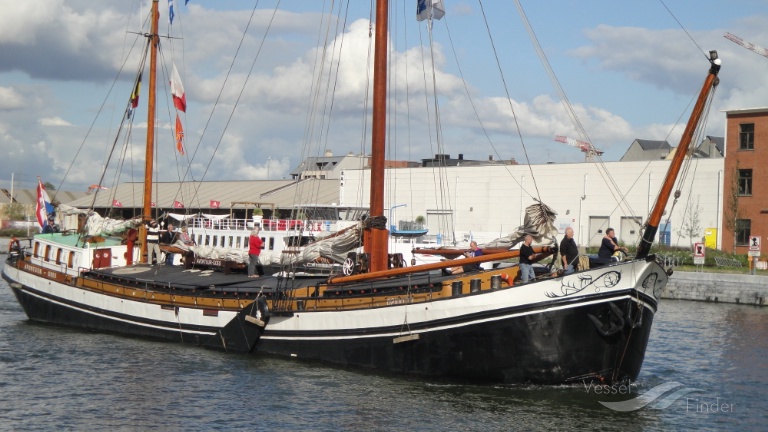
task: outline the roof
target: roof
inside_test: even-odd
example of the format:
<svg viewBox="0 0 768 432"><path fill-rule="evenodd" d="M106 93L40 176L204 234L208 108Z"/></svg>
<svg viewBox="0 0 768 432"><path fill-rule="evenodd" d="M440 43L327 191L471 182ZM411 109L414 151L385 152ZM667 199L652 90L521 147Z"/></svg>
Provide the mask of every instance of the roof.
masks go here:
<svg viewBox="0 0 768 432"><path fill-rule="evenodd" d="M158 209L172 209L176 200L188 209L211 209L211 200L220 202L220 209L229 209L232 202L255 202L274 205L278 208L288 208L302 203L330 204L339 202L339 180L330 180L309 178L301 180L221 181L195 182L157 182L152 190L152 199ZM117 200L125 208L141 208L143 199L143 182L122 183L113 189L99 191L68 203L70 206L81 208L107 208L112 207L113 200Z"/></svg>
<svg viewBox="0 0 768 432"><path fill-rule="evenodd" d="M37 188L32 189L13 189L14 201L23 205L35 205L37 202ZM87 195L85 192L57 191L47 190L50 199L61 203L68 204L73 201ZM2 188L0 191L0 203L10 202L11 193L9 189Z"/></svg>
<svg viewBox="0 0 768 432"><path fill-rule="evenodd" d="M343 160L347 156L331 156L327 157L310 157L301 162L301 164L288 174L293 175L298 175L306 171L332 171L337 164Z"/></svg>
<svg viewBox="0 0 768 432"><path fill-rule="evenodd" d="M634 143L637 142L644 151L657 150L663 150L667 149L667 150L672 148L666 140L662 141L635 139Z"/></svg>
<svg viewBox="0 0 768 432"><path fill-rule="evenodd" d="M706 139L713 143L720 154L721 155L725 154L724 153L725 144L724 137L708 136L706 136ZM702 145L703 144L704 141L702 141Z"/></svg>

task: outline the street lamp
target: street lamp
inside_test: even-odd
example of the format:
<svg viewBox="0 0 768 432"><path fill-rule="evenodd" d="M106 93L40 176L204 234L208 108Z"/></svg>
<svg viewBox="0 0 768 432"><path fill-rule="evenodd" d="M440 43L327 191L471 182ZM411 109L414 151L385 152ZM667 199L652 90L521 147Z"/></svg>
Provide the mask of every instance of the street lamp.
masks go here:
<svg viewBox="0 0 768 432"><path fill-rule="evenodd" d="M395 231L397 226L393 224L393 210L399 207L405 207L408 205L406 204L402 204L393 206L389 209L389 213L390 231Z"/></svg>

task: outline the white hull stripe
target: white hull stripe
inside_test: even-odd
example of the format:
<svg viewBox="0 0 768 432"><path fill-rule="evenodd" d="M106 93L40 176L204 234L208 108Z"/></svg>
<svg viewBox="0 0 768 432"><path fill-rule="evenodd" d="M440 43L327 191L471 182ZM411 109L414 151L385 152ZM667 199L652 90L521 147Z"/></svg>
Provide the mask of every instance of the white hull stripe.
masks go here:
<svg viewBox="0 0 768 432"><path fill-rule="evenodd" d="M411 334L419 334L445 330L463 327L524 316L543 313L588 305L612 302L618 300L629 299L641 304L655 314L654 309L648 304L630 295L625 295L618 297L582 302L572 304L550 307L545 309L514 313L506 315L468 321L457 324L440 326L409 332L392 332L372 334L355 335L343 336L339 335L325 336L282 336L269 334L269 326L267 323L266 332L260 339L271 340L290 340L294 341L303 340L329 340L352 339L380 338L385 337L396 337Z"/></svg>
<svg viewBox="0 0 768 432"><path fill-rule="evenodd" d="M33 296L47 302L56 304L74 310L114 321L122 322L134 325L168 331L177 331L181 333L201 335L211 336L216 334L216 332L209 332L183 329L161 326L124 319L109 315L81 308L44 296L35 293L24 289L21 290L26 294Z"/></svg>

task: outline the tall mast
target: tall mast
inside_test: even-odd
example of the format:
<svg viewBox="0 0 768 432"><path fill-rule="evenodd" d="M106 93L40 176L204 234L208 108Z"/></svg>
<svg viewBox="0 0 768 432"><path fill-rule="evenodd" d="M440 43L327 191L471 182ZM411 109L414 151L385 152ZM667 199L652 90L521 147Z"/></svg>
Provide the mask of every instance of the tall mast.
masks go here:
<svg viewBox="0 0 768 432"><path fill-rule="evenodd" d="M721 62L716 51L710 51L710 69L688 122L666 176L653 209L650 215L640 243L638 247L636 256L641 259L647 257L656 234L665 208L674 185L702 115L711 90L719 84L718 74L720 69Z"/></svg>
<svg viewBox="0 0 768 432"><path fill-rule="evenodd" d="M384 175L386 128L387 69L388 0L377 0L374 65L372 138L370 216L384 216ZM388 266L388 231L384 229L367 229L364 235L364 242L365 252L370 255L370 272L386 270Z"/></svg>
<svg viewBox="0 0 768 432"><path fill-rule="evenodd" d="M158 30L159 15L158 10L158 4L159 0L153 0L151 14L151 30L149 35L150 51L149 85L147 123L145 166L143 207L142 218L146 221L151 220L151 208L152 178L154 155L154 140L155 118L156 76L157 54L159 41ZM140 262L146 262L146 254L147 250L146 237L146 232L144 232L144 238L142 242L142 252L140 255Z"/></svg>

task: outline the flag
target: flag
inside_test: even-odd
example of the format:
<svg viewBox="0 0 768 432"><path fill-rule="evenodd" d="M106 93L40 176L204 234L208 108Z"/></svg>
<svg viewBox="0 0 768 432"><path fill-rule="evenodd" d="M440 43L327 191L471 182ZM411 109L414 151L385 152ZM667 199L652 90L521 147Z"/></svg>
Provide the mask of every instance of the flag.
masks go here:
<svg viewBox="0 0 768 432"><path fill-rule="evenodd" d="M183 143L184 134L181 121L177 113L176 118L176 147L178 151L181 155L185 155Z"/></svg>
<svg viewBox="0 0 768 432"><path fill-rule="evenodd" d="M108 190L108 188L97 184L91 184L93 185L89 186L87 193L89 193L89 194L95 190Z"/></svg>
<svg viewBox="0 0 768 432"><path fill-rule="evenodd" d="M151 207L155 208L153 207L155 207L155 202L153 201L150 202Z"/></svg>
<svg viewBox="0 0 768 432"><path fill-rule="evenodd" d="M128 119L132 116L133 111L138 107L140 90L140 86L142 77L142 74L140 73L134 89L131 94L130 101L130 106L128 112Z"/></svg>
<svg viewBox="0 0 768 432"><path fill-rule="evenodd" d="M445 10L443 0L417 0L417 21L422 21L428 19L434 19L438 20L442 18L445 14Z"/></svg>
<svg viewBox="0 0 768 432"><path fill-rule="evenodd" d="M185 91L182 84L178 71L174 63L172 67L172 73L170 85L171 85L171 93L173 98L173 102L176 109L186 113L186 102Z"/></svg>
<svg viewBox="0 0 768 432"><path fill-rule="evenodd" d="M172 24L174 17L175 17L173 0L168 0L169 8L169 22L172 26Z"/></svg>
<svg viewBox="0 0 768 432"><path fill-rule="evenodd" d="M185 6L188 4L189 0L185 0Z"/></svg>
<svg viewBox="0 0 768 432"><path fill-rule="evenodd" d="M36 208L36 216L41 229L48 225L49 214L53 216L54 209L42 183L40 177L38 177L37 199Z"/></svg>
<svg viewBox="0 0 768 432"><path fill-rule="evenodd" d="M220 201L212 200L210 200L210 208L213 209L218 209L220 206Z"/></svg>
<svg viewBox="0 0 768 432"><path fill-rule="evenodd" d="M116 199L113 199L112 204L113 207L117 207L119 208L123 207L122 203Z"/></svg>
<svg viewBox="0 0 768 432"><path fill-rule="evenodd" d="M173 204L173 208L183 209L184 207L183 203L182 203L178 201L174 201Z"/></svg>

